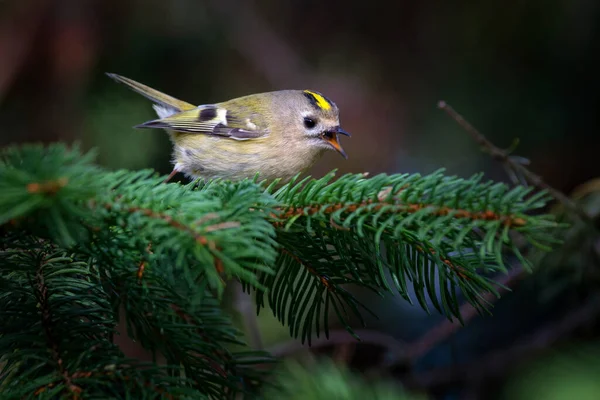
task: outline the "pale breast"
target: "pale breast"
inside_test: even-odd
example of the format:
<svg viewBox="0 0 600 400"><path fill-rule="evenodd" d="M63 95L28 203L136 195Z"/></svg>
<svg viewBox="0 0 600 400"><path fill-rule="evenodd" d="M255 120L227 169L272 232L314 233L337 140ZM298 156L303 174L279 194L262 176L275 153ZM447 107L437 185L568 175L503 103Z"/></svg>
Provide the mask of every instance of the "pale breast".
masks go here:
<svg viewBox="0 0 600 400"><path fill-rule="evenodd" d="M177 170L194 179L199 177L209 179L222 178L236 181L246 178L252 178L259 172L259 180L280 178L286 181L298 173L303 172L315 163L322 151L318 149L295 148L291 146L272 141L268 138L245 141L239 141L206 135L175 133L173 135L174 148L173 161Z"/></svg>

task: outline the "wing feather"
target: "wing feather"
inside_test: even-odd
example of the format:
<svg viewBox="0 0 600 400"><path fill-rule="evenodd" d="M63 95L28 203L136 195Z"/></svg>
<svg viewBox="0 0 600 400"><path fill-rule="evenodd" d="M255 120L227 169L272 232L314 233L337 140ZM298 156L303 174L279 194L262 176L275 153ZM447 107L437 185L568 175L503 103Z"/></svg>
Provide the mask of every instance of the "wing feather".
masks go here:
<svg viewBox="0 0 600 400"><path fill-rule="evenodd" d="M246 140L259 138L268 134L268 130L259 115L242 111L234 113L218 105L212 104L199 106L195 109L181 112L162 118L150 121L137 126L135 128L156 128L167 129L179 132L205 134L221 136L237 140Z"/></svg>

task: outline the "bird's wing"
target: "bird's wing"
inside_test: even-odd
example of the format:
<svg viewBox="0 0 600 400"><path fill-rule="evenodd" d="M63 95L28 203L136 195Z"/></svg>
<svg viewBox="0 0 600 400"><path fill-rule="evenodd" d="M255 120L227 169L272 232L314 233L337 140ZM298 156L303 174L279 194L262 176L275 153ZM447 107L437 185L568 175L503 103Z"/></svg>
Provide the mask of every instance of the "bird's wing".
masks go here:
<svg viewBox="0 0 600 400"><path fill-rule="evenodd" d="M211 104L209 105L202 105L190 110L181 112L162 118L150 121L137 126L135 128L161 128L179 132L205 134L215 135L229 138L237 140L246 140L259 138L268 134L268 130L264 121L259 114L250 112L247 108L240 108L235 113L217 104Z"/></svg>

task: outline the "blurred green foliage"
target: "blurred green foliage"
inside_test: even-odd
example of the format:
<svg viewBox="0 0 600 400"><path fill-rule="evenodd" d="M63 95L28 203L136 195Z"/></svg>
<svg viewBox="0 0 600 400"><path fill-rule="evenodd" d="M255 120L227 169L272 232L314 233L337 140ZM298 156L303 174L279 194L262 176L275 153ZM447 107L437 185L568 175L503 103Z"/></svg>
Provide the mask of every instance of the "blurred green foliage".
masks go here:
<svg viewBox="0 0 600 400"><path fill-rule="evenodd" d="M596 345L572 345L549 353L516 369L508 383L504 392L504 398L515 400L535 400L539 399L550 400L576 399L581 400L597 400L600 396L600 382L598 378L600 374L600 348Z"/></svg>
<svg viewBox="0 0 600 400"><path fill-rule="evenodd" d="M146 104L111 93L104 96L99 96L90 108L87 121L84 140L86 147L94 147L101 149L98 155L98 162L112 169L120 168L131 169L144 169L158 157L170 154L171 146L166 136L154 131L143 130L127 132L128 125L132 120L143 121L154 118L151 108Z"/></svg>
<svg viewBox="0 0 600 400"><path fill-rule="evenodd" d="M274 382L275 387L265 393L265 399L270 400L282 399L297 400L361 400L365 399L380 400L426 400L425 396L414 394L409 394L400 387L389 382L370 382L344 367L325 360L320 360L313 365L302 365L294 361L290 361L283 365Z"/></svg>

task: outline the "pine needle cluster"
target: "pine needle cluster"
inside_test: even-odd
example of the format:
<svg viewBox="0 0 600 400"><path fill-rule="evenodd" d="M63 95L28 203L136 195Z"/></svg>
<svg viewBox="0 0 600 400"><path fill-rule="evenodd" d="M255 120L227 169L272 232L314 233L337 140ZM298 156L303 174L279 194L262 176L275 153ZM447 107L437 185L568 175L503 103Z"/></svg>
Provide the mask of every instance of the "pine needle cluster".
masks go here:
<svg viewBox="0 0 600 400"><path fill-rule="evenodd" d="M428 304L449 318L460 319L459 306L465 300L483 312L488 309L483 294L496 292L495 274L507 271L512 260L530 268L522 250L523 243L548 251L556 241L552 233L557 225L551 217L535 212L545 206L548 196L530 189L483 181L481 174L467 179L445 176L442 171L427 175L344 175L335 181L333 172L320 179L296 179L284 185L248 180L236 183L220 181L167 184L153 171L107 171L93 164L94 155L56 144L48 147L33 145L4 149L0 162L0 390L3 398L231 398L239 394L253 395L264 380L272 359L264 352L230 350L244 342L221 307L220 300L228 280L237 279L255 296L258 311L267 307L302 342L327 333L331 314L352 334L351 318L370 312L352 293L352 288L363 287L383 296L396 293L428 310ZM125 357L114 341L118 320L125 318L128 336L153 353L164 357L165 363L145 363Z"/></svg>

